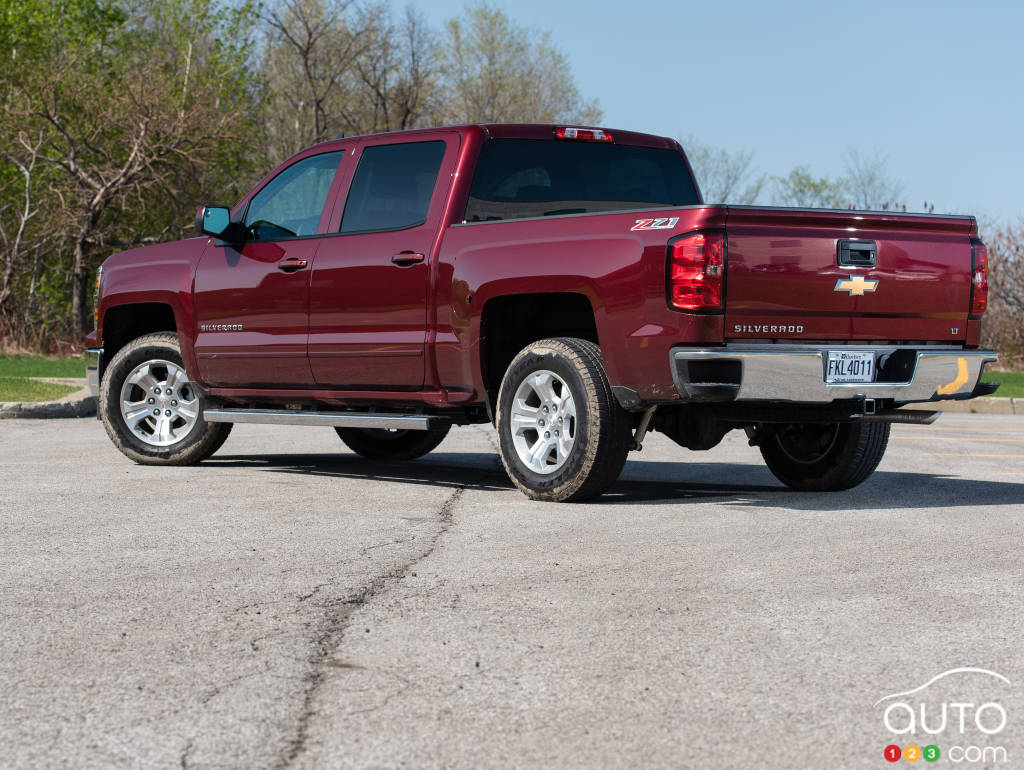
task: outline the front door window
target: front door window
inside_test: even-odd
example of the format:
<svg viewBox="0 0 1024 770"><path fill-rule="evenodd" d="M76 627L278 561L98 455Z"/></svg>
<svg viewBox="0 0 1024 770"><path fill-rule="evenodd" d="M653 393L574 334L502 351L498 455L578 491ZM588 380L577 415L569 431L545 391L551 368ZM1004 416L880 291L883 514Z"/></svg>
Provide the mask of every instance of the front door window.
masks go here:
<svg viewBox="0 0 1024 770"><path fill-rule="evenodd" d="M316 234L319 222L335 172L340 162L342 152L332 152L306 158L295 163L280 173L251 199L245 219L245 224L253 240L276 240L282 238L311 236Z"/></svg>

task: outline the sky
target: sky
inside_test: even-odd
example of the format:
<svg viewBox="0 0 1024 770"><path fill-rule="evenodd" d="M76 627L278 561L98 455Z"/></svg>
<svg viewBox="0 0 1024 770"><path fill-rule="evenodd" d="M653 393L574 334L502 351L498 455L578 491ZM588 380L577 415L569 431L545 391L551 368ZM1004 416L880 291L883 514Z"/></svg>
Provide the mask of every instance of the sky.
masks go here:
<svg viewBox="0 0 1024 770"><path fill-rule="evenodd" d="M727 0L718 2L651 0L635 3L569 0L490 0L518 24L551 31L554 44L566 55L583 98L596 98L604 112L603 125L682 138L692 136L705 144L731 151L753 151L753 166L762 173L783 176L800 164L816 175L842 176L848 149L885 157L888 175L902 183L908 209L920 210L926 200L939 212L970 213L991 224L1024 220L1024 0L996 2L817 1L813 2ZM435 28L464 11L465 0L419 0L415 3Z"/></svg>

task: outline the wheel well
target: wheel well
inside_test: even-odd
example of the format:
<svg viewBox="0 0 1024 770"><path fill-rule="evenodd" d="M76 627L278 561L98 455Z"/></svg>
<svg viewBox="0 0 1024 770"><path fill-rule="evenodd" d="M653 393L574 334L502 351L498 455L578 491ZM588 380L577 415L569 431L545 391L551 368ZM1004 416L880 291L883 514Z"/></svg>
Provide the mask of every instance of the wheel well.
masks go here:
<svg viewBox="0 0 1024 770"><path fill-rule="evenodd" d="M574 293L541 293L497 297L488 301L484 307L481 322L481 361L485 386L492 401L496 396L502 377L515 356L530 343L540 339L552 337L577 337L599 344L593 308L585 295Z"/></svg>
<svg viewBox="0 0 1024 770"><path fill-rule="evenodd" d="M104 365L111 360L116 353L130 341L145 334L163 331L176 332L177 328L173 311L169 305L158 303L143 303L117 306L108 309L104 315L102 334Z"/></svg>

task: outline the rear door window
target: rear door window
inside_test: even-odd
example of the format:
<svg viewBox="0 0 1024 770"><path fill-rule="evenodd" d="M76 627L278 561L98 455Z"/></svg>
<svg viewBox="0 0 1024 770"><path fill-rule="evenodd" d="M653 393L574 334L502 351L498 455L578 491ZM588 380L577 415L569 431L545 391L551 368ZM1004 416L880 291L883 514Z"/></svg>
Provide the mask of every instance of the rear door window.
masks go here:
<svg viewBox="0 0 1024 770"><path fill-rule="evenodd" d="M493 139L484 143L477 165L465 217L468 222L536 217L698 204L699 200L683 156L675 150L610 144L535 140Z"/></svg>
<svg viewBox="0 0 1024 770"><path fill-rule="evenodd" d="M429 205L445 150L445 141L422 142L380 145L364 148L347 198L339 232L348 233L401 230L423 224L426 220Z"/></svg>

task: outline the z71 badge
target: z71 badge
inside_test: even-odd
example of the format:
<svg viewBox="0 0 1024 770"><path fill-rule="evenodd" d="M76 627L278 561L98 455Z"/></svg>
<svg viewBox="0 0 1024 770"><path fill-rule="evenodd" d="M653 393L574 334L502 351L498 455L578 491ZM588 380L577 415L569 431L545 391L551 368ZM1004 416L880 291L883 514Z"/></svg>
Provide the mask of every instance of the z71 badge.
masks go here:
<svg viewBox="0 0 1024 770"><path fill-rule="evenodd" d="M674 228L679 220L678 216L670 218L637 219L635 225L630 229L633 231L670 229Z"/></svg>

